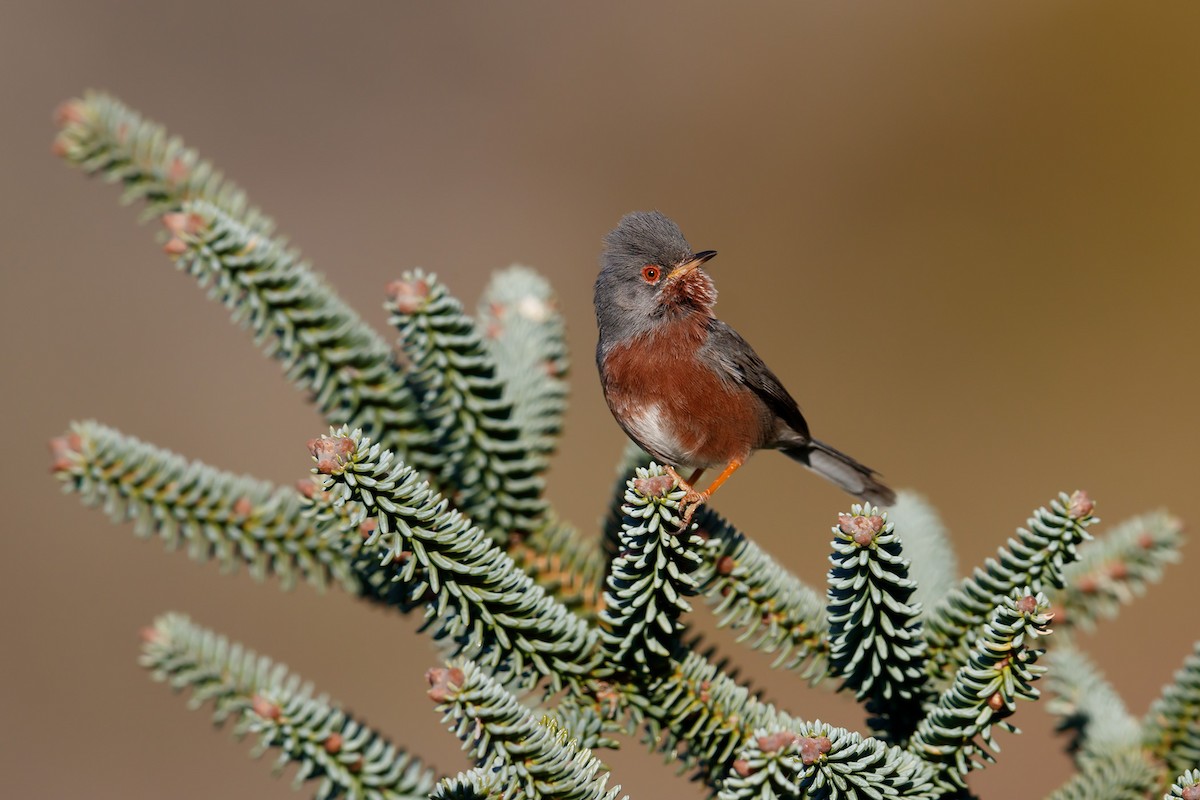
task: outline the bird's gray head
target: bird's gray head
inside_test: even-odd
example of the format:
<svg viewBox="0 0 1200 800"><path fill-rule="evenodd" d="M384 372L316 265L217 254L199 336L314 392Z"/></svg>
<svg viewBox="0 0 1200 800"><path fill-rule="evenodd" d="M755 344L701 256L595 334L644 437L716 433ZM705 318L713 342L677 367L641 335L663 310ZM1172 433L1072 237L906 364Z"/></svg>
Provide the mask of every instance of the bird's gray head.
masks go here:
<svg viewBox="0 0 1200 800"><path fill-rule="evenodd" d="M604 239L605 248L601 256L601 270L595 284L595 303L601 348L651 330L664 320L691 313L699 313L709 317L716 300L715 286L701 265L716 255L715 251L693 253L677 224L658 211L628 213Z"/></svg>

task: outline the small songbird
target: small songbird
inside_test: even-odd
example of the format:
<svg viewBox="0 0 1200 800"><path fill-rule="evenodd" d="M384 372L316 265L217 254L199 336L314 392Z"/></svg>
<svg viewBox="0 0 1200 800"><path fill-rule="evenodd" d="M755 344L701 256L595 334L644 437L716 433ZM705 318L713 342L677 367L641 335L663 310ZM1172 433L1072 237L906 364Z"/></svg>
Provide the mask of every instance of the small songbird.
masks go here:
<svg viewBox="0 0 1200 800"><path fill-rule="evenodd" d="M596 357L605 398L615 419L628 436L664 466L686 494L683 503L684 523L757 449L777 449L864 501L888 507L896 495L878 480L875 472L843 453L811 437L797 403L752 348L736 331L713 315L717 289L702 266L716 255L715 251L693 252L676 223L659 212L637 212L626 215L606 237L594 298L599 334ZM707 489L698 492L693 486L705 469L723 469ZM687 481L675 469L694 468Z"/></svg>

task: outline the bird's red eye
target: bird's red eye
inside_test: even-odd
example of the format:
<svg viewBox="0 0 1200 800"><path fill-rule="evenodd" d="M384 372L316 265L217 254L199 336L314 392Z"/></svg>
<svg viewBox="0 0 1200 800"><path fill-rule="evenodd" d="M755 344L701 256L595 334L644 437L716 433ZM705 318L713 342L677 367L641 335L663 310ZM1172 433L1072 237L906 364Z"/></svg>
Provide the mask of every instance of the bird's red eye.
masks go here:
<svg viewBox="0 0 1200 800"><path fill-rule="evenodd" d="M647 283L654 284L659 280L661 272L660 268L655 265L646 265L642 270L642 276Z"/></svg>

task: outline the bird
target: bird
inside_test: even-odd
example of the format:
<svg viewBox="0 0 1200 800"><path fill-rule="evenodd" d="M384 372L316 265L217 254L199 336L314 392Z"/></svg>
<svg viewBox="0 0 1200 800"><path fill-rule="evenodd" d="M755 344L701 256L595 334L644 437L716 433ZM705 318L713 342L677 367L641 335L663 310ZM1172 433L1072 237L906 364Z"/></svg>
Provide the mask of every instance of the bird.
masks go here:
<svg viewBox="0 0 1200 800"><path fill-rule="evenodd" d="M717 288L704 266L717 255L715 250L693 251L676 223L658 211L629 212L605 238L593 295L599 335L595 355L604 397L615 420L628 437L660 463L684 494L680 505L682 526L686 527L694 514L757 450L776 449L868 504L886 507L894 503L896 494L879 480L876 472L844 453L812 437L797 402L741 335L714 315ZM719 468L721 472L703 492L694 488L703 471ZM694 470L686 481L678 470Z"/></svg>

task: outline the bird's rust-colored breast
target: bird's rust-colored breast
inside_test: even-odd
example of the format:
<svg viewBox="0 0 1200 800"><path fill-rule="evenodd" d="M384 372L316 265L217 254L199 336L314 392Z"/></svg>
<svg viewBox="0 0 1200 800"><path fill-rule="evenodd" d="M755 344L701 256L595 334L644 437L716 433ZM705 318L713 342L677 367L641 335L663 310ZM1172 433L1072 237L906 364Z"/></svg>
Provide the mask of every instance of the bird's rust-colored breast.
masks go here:
<svg viewBox="0 0 1200 800"><path fill-rule="evenodd" d="M746 459L752 450L765 445L772 430L769 411L755 393L733 380L721 377L694 355L707 336L707 319L699 314L664 323L652 332L615 345L604 358L602 382L608 404L620 426L652 456L673 466L722 467L735 459Z"/></svg>

